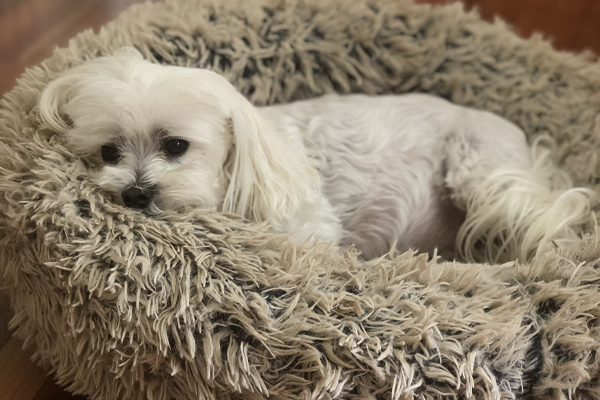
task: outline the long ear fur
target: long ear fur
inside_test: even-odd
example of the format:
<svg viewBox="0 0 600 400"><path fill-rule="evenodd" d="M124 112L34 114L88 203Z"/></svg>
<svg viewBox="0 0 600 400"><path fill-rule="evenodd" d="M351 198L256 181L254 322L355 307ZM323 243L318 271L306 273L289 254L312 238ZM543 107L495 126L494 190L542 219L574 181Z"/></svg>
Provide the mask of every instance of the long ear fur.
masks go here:
<svg viewBox="0 0 600 400"><path fill-rule="evenodd" d="M103 57L89 61L68 71L62 76L49 83L41 95L39 106L39 114L44 124L58 133L65 133L71 129L70 122L67 115L64 112L63 107L76 95L82 84L86 81L91 81L98 76L103 75L112 75L116 77L121 75L125 65L133 63L140 63L143 59L142 55L135 49L131 47L124 47L116 52L113 56Z"/></svg>
<svg viewBox="0 0 600 400"><path fill-rule="evenodd" d="M303 203L315 201L319 190L319 180L317 172L310 164L303 147L273 130L252 105L240 93L236 92L232 96L232 105L230 113L233 125L235 147L229 185L223 204L223 211L238 214L258 222L267 221L276 229L283 230L287 220L295 215Z"/></svg>
<svg viewBox="0 0 600 400"><path fill-rule="evenodd" d="M73 95L78 86L80 79L79 74L67 74L50 83L43 92L39 104L39 113L43 123L53 130L58 133L65 133L71 129L70 122L67 118L61 111L63 107Z"/></svg>

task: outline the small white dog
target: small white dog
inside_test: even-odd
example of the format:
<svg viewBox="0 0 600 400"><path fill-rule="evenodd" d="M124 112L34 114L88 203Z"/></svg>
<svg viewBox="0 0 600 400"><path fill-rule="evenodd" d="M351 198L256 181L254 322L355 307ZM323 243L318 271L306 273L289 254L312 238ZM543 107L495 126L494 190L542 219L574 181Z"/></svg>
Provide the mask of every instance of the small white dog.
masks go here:
<svg viewBox="0 0 600 400"><path fill-rule="evenodd" d="M72 150L96 166L90 175L98 185L120 198L125 206L153 212L190 206L216 209L270 225L275 231L289 233L299 241L310 237L355 246L368 258L383 255L394 246L400 250L434 251L453 257L456 251L466 260L495 261L531 258L545 243L575 236L574 227L591 219L591 190L572 189L569 181L551 165L548 148L538 141L530 148L521 129L494 114L458 106L439 98L422 94L370 97L365 95L331 96L264 108L253 107L225 78L207 70L156 65L144 60L134 49L125 49L112 56L93 60L72 69L48 85L41 98L39 111L46 126L65 135Z"/></svg>

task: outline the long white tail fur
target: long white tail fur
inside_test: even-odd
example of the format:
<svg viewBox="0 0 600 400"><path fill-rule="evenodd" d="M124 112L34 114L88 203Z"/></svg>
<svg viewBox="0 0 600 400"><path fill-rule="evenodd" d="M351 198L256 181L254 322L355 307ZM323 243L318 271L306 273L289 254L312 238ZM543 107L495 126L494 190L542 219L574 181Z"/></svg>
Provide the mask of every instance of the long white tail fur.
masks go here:
<svg viewBox="0 0 600 400"><path fill-rule="evenodd" d="M507 168L497 169L475 187L468 199L466 220L460 229L457 238L457 247L462 258L468 261L484 261L495 263L516 260L525 261L540 253L548 250L549 246L563 242L569 242L579 239L577 228L586 223L593 221L594 215L591 209L591 203L595 196L591 189L581 188L572 188L572 183L567 174L555 167L551 157L555 144L550 137L541 136L536 139L531 148L533 165L531 170L519 170Z"/></svg>

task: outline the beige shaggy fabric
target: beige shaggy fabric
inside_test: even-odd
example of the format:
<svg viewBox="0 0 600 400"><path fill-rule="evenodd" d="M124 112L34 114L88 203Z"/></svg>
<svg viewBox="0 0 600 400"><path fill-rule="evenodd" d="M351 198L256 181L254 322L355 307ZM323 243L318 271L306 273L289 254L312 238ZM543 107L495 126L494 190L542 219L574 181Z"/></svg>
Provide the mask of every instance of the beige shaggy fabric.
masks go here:
<svg viewBox="0 0 600 400"><path fill-rule="evenodd" d="M520 40L503 23L489 24L457 5L434 8L404 0L232 1L177 0L133 7L99 33L83 32L41 65L26 72L16 88L4 98L0 112L0 285L12 299L14 333L36 348L36 357L73 391L98 399L492 399L600 399L600 244L595 233L578 247L523 265L484 266L442 262L406 253L366 263L331 246L301 248L235 218L202 211L153 219L110 203L87 179L85 165L64 147L62 138L40 126L36 106L42 88L65 69L132 44L154 62L208 68L222 73L257 105L311 97L330 91L375 93L432 92L462 104L491 110L519 124L530 135L547 133L558 139L559 158L579 184L593 185L600 169L600 66L581 56L557 52L540 39Z"/></svg>

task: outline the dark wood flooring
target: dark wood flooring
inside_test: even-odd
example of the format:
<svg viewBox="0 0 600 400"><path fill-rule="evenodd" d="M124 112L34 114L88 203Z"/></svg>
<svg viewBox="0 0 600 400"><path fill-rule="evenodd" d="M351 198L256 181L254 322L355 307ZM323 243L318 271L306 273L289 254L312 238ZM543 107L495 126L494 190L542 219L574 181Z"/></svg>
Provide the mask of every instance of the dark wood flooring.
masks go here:
<svg viewBox="0 0 600 400"><path fill-rule="evenodd" d="M66 46L69 39L79 32L88 29L97 29L132 4L143 0L0 0L0 95L10 90L25 68L33 66L51 55L54 48ZM478 6L484 17L492 20L498 14L515 27L521 35L528 36L533 32L540 32L552 39L556 47L563 50L578 51L589 49L600 55L600 0L464 0L468 7ZM6 336L7 300L0 295L0 400L60 400L77 399L65 392L46 376L46 372L29 361L30 352L21 350L21 342ZM416 0L421 2L444 3L453 0Z"/></svg>
<svg viewBox="0 0 600 400"><path fill-rule="evenodd" d="M87 29L95 30L118 15L122 11L134 3L141 3L143 0L0 0L0 94L9 90L14 86L16 78L21 75L25 68L33 66L51 55L54 48L58 46L63 47L67 45L69 39L78 33Z"/></svg>

